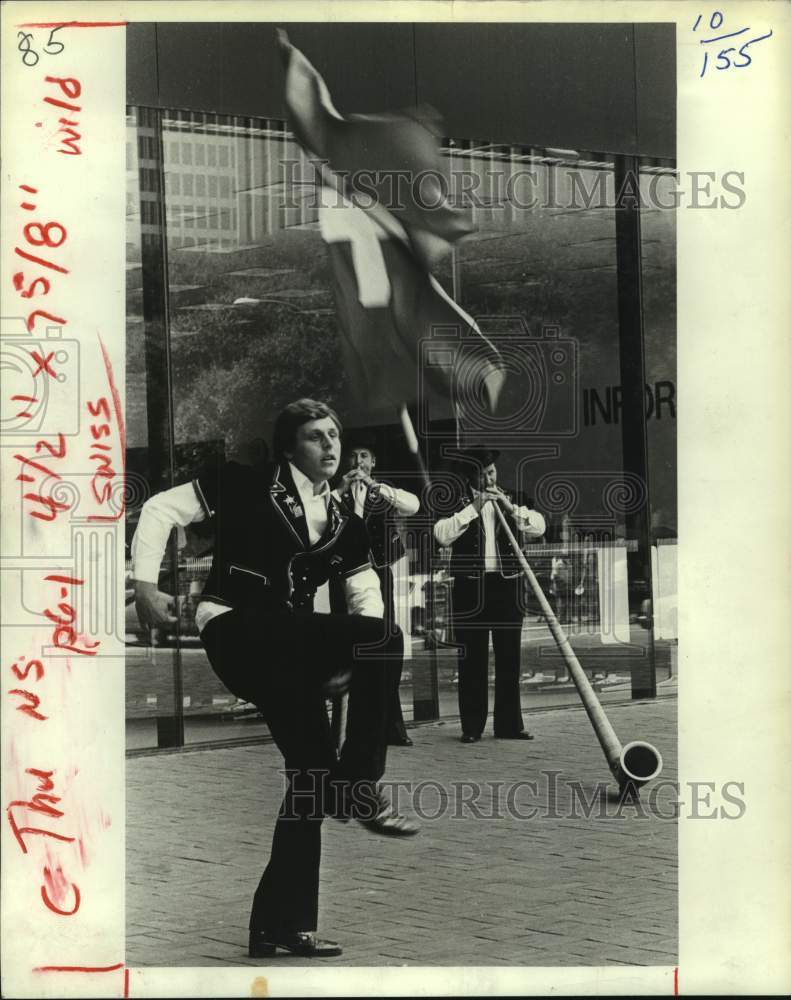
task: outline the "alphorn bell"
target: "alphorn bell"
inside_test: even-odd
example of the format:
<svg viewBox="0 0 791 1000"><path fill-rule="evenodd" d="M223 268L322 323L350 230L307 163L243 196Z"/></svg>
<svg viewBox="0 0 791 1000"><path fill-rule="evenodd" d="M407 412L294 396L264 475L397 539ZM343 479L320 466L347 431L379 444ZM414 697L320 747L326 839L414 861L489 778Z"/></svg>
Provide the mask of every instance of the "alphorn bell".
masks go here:
<svg viewBox="0 0 791 1000"><path fill-rule="evenodd" d="M659 775L662 769L662 759L660 753L650 744L644 741L636 740L622 746L567 638L504 516L497 502L492 501L497 515L504 530L546 618L549 627L568 668L612 773L622 791L630 787L637 788Z"/></svg>

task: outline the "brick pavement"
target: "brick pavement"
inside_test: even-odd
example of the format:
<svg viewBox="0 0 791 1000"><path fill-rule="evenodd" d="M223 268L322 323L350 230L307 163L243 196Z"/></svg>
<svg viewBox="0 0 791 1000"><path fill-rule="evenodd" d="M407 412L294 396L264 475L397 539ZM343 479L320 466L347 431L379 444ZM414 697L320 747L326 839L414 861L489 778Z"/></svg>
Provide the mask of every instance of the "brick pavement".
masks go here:
<svg viewBox="0 0 791 1000"><path fill-rule="evenodd" d="M609 773L584 711L568 708L531 713L528 723L537 738L532 742L496 741L488 735L477 745L460 745L457 721L413 728L414 749L390 749L387 779L427 783L419 794L399 796L404 813L442 814L424 821L419 837L402 841L373 836L357 824L324 823L320 931L344 944L343 956L318 962L285 956L265 961L301 965L675 965L677 953L677 826L648 809L651 784L642 791L642 811L603 799L587 819L568 782L575 781L588 798ZM132 966L264 965L246 955L246 927L252 895L266 859L282 788L276 747L264 745L133 758L127 767L127 965ZM608 714L623 743L638 737L654 742L664 757L663 779L676 779L676 699L608 706ZM659 809L670 815L673 791L653 783ZM470 806L471 789L459 783L477 781L486 791ZM496 781L504 783L499 792L501 818L483 818L497 809ZM512 814L532 809L541 812L528 820ZM538 786L514 788L515 782L531 780ZM514 809L507 810L509 788Z"/></svg>

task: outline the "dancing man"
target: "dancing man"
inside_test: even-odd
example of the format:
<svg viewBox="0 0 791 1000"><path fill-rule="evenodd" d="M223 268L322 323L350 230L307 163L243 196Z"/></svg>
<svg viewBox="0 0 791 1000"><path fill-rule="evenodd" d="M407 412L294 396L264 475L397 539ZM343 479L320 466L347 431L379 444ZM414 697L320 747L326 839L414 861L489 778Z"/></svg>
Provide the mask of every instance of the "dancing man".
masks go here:
<svg viewBox="0 0 791 1000"><path fill-rule="evenodd" d="M278 947L300 956L323 957L342 953L337 943L316 938L322 817L359 820L370 832L396 836L416 834L418 826L396 813L377 785L385 770L386 676L382 658L365 656L365 647L380 647L385 637L380 582L369 561L369 541L363 520L341 508L327 484L339 467L342 426L337 414L324 403L302 398L281 411L274 426L274 463L264 470L231 462L151 498L143 507L132 548L137 610L142 623L154 627L168 621L171 598L156 589L159 570L171 528L212 518L216 537L213 564L194 617L213 670L231 693L258 706L285 761L288 784L275 827L270 859L255 893L250 920L250 957L270 957ZM346 738L339 760L326 712L326 696L349 683L349 706ZM348 612L344 614L314 614L313 601L317 588L332 578L342 580Z"/></svg>

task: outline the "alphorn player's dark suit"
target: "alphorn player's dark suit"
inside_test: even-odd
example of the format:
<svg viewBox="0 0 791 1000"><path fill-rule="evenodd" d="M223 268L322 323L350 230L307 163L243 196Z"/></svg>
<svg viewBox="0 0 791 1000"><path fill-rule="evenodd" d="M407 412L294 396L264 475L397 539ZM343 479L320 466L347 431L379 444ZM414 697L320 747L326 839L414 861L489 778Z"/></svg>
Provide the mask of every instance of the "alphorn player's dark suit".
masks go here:
<svg viewBox="0 0 791 1000"><path fill-rule="evenodd" d="M488 714L488 646L491 632L495 661L494 736L516 738L524 731L519 684L523 612L521 568L490 501L477 513L474 508L472 489L461 490L453 515L436 521L433 534L440 545L452 546L450 570L453 581L452 602L456 641L459 645L458 696L463 738L479 738L485 727ZM543 517L532 509L532 500L505 490L515 509L515 516L503 511L506 521L517 539L542 535L545 527Z"/></svg>

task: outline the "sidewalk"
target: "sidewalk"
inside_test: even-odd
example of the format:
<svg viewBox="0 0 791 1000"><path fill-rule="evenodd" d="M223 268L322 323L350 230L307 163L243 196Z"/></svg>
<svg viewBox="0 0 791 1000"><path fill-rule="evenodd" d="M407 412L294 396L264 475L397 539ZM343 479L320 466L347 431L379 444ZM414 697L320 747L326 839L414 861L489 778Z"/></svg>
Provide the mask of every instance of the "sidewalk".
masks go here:
<svg viewBox="0 0 791 1000"><path fill-rule="evenodd" d="M127 966L304 965L677 965L677 826L649 808L651 784L642 791L642 810L605 801L586 819L567 782L578 782L587 798L610 774L585 712L576 708L537 712L525 717L534 742L493 740L489 732L479 744L461 745L456 720L412 728L413 748L390 748L386 780L427 783L419 795L399 793L401 811L413 815L413 804L428 815L417 838L402 840L373 836L358 824L324 823L319 932L343 944L343 956L319 961L289 957L254 961L247 957L247 921L253 893L268 855L273 824L282 793L281 759L273 744L140 757L127 761ZM606 707L620 740L644 739L656 745L665 760L661 781L676 780L676 699L668 698ZM674 792L653 782L657 809L669 817ZM471 805L473 787L460 782L477 782L485 789ZM537 787L512 787L519 782L536 781Z"/></svg>

